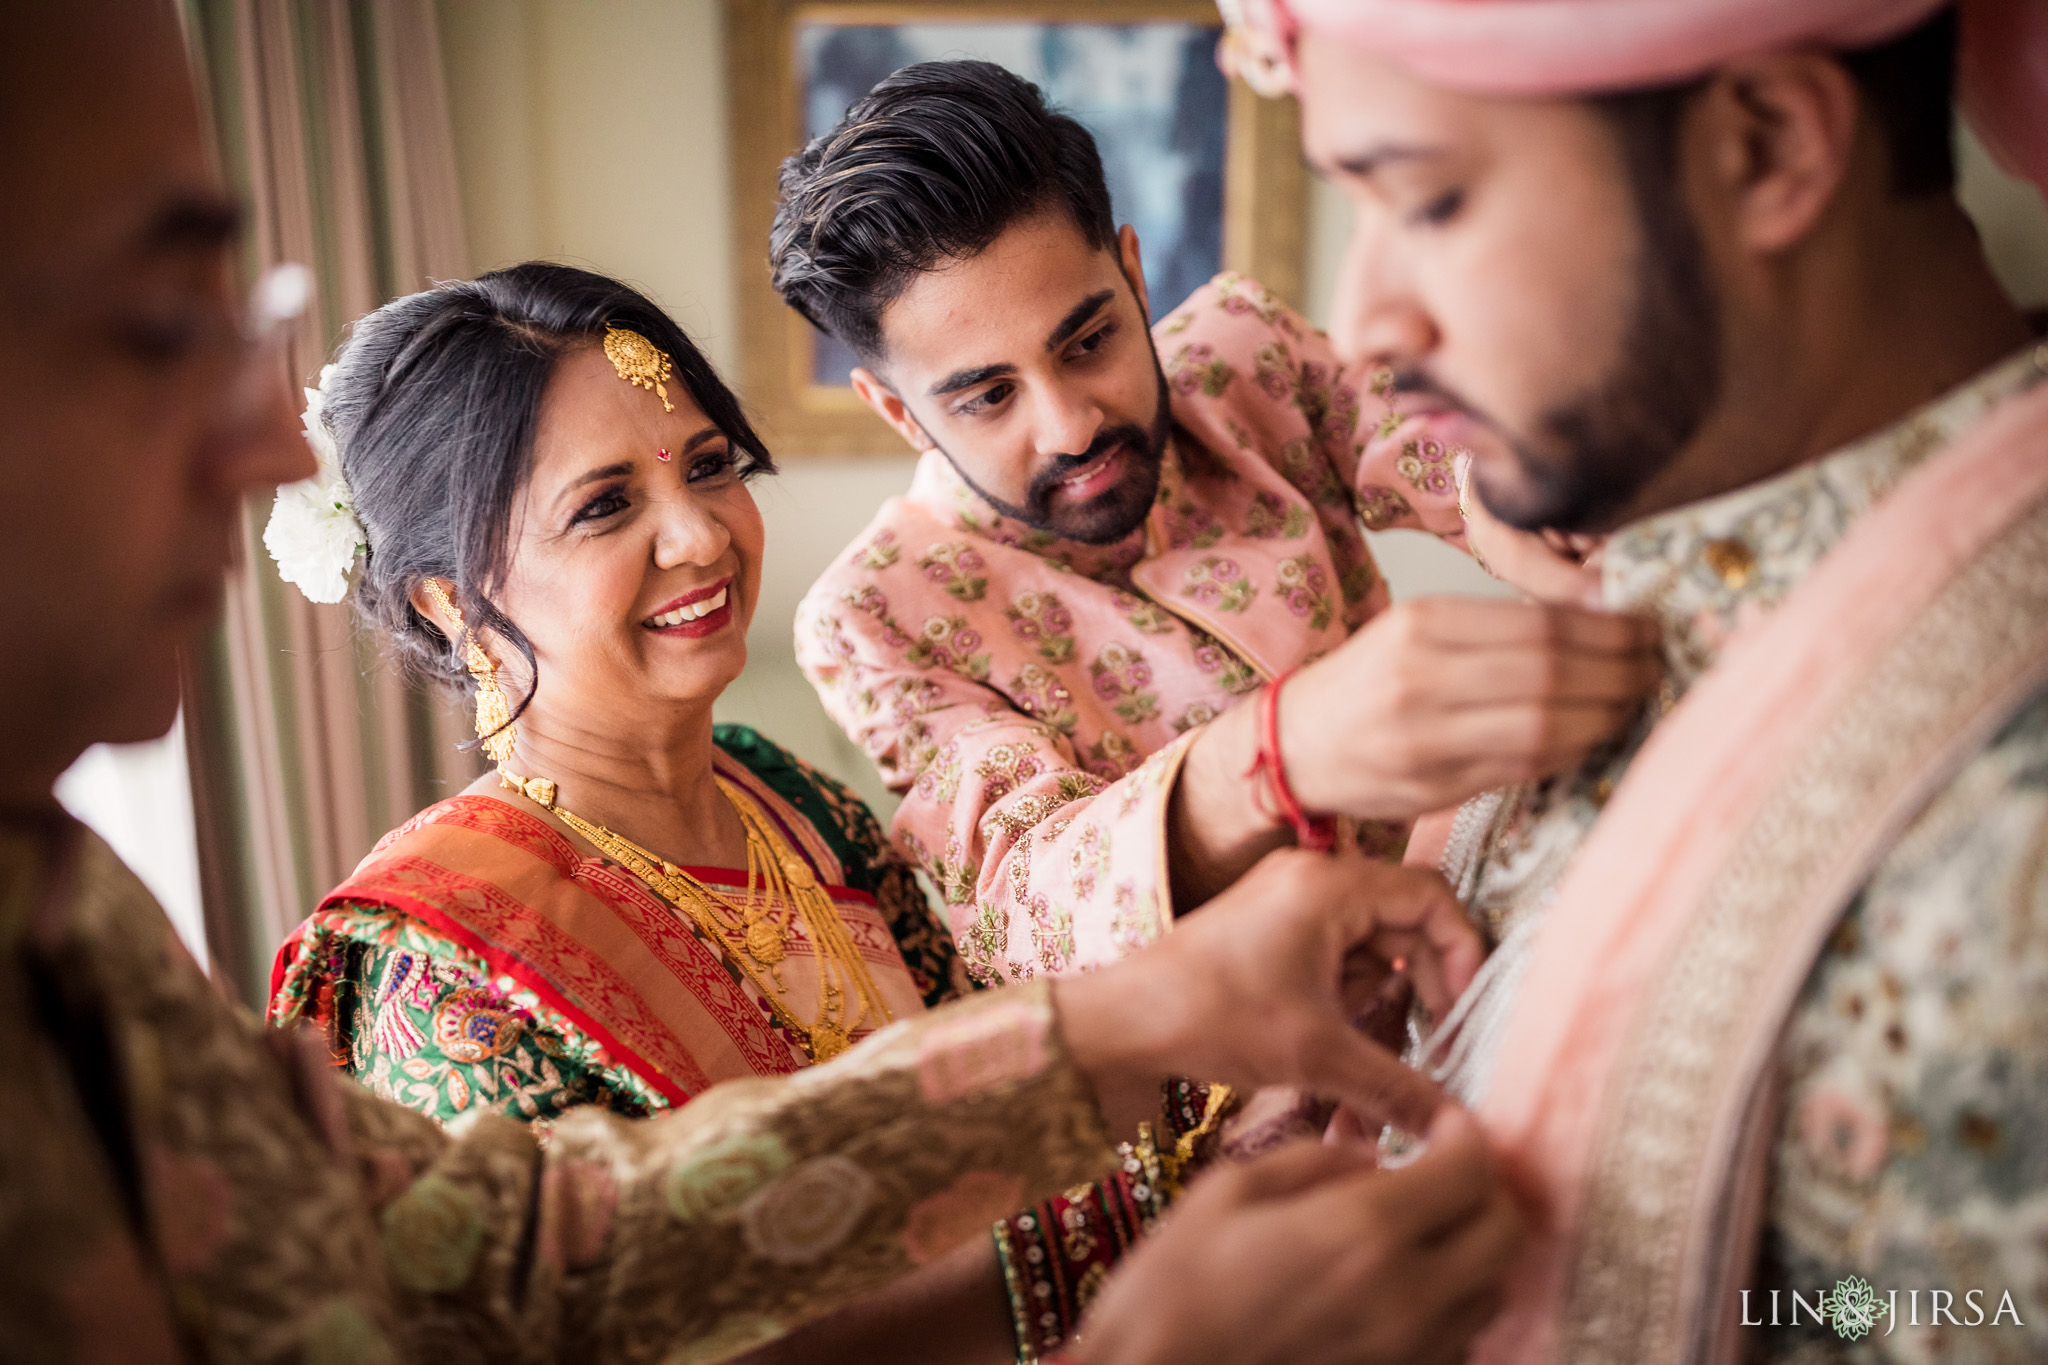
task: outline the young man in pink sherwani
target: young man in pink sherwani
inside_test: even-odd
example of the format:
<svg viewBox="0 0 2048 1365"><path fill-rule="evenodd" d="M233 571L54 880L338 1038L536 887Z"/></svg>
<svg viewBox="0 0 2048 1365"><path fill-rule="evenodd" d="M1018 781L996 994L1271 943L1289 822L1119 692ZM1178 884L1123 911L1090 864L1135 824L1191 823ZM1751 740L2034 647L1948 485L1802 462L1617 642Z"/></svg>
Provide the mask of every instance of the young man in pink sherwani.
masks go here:
<svg viewBox="0 0 2048 1365"><path fill-rule="evenodd" d="M1497 948L1429 1049L1434 1069L1477 1112L1542 1211L1504 1317L1480 1344L1482 1362L2043 1360L2048 1354L2048 589L2048 343L2001 287L1955 194L1952 93L2009 170L2048 185L2048 4L2025 0L1259 0L1233 45L1251 76L1299 91L1308 156L1353 200L1358 216L1331 328L1345 356L1392 367L1398 389L1474 436L1475 546L1509 577L1656 618L1669 671L1660 704L1577 770L1475 799L1436 842L1454 885ZM1552 562L1484 513L1517 527L1605 535L1594 574Z"/></svg>
<svg viewBox="0 0 2048 1365"><path fill-rule="evenodd" d="M891 501L806 598L796 621L799 659L832 713L904 795L894 835L939 885L969 970L990 983L1101 963L1154 938L1272 848L1296 840L1397 840L1399 823L1492 786L1565 767L1618 728L1655 680L1641 624L1573 607L1438 599L1393 612L1361 532L1400 526L1461 538L1450 446L1419 421L1405 421L1321 336L1254 282L1224 274L1151 326L1137 238L1115 225L1092 138L1018 77L983 62L940 62L896 72L785 167L771 253L782 297L861 354L854 388L923 455L908 495Z"/></svg>

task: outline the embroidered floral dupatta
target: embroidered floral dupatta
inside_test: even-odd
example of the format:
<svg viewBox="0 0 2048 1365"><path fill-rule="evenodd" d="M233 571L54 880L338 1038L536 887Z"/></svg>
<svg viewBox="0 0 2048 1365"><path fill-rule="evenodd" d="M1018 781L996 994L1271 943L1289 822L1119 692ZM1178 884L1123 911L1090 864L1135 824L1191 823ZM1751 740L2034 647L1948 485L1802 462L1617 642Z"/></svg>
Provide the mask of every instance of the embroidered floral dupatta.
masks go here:
<svg viewBox="0 0 2048 1365"><path fill-rule="evenodd" d="M1540 1198L1539 1226L1511 1279L1509 1306L1475 1351L1480 1362L1731 1362L1737 1355L1737 1292L1750 1268L1765 1194L1765 1159L1775 1124L1770 1083L1778 1034L1830 930L1899 831L2013 712L2048 681L2048 384L2009 401L1906 479L1772 615L1742 633L1646 744L1560 886L1513 1012L1480 1114L1513 1174Z"/></svg>
<svg viewBox="0 0 2048 1365"><path fill-rule="evenodd" d="M695 924L622 868L581 854L553 826L511 805L484 797L460 796L433 806L388 835L282 947L273 973L272 999L279 999L294 974L318 969L298 946L325 916L339 916L364 903L387 905L460 945L490 967L501 993L530 991L671 1104L680 1104L719 1080L790 1073L810 1064L794 1036L773 1020L767 1003ZM747 767L720 749L714 757L716 773L747 793L803 856L831 896L894 1019L920 1014L925 1003L872 896L845 886L846 871L813 825ZM815 1011L819 980L814 954L799 925L792 925L782 975L800 1011ZM690 873L736 903L747 895L744 871L692 867ZM450 1028L490 1028L492 1020L448 1017ZM886 1021L865 1018L854 1033L861 1038ZM740 935L733 932L727 952L738 953Z"/></svg>

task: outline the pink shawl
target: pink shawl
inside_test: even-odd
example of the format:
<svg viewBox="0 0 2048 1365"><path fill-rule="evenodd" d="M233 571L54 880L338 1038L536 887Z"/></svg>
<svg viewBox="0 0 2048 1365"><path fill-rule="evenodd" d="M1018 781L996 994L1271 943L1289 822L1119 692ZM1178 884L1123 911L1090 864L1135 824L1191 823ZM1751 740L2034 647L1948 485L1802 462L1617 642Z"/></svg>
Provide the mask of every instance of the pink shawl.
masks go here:
<svg viewBox="0 0 2048 1365"><path fill-rule="evenodd" d="M2004 405L1899 485L1773 614L1745 630L1646 744L1564 879L1542 931L1479 1114L1511 1168L1539 1202L1538 1230L1512 1277L1509 1307L1477 1349L1479 1362L1724 1361L1733 1358L1735 1293L1749 1269L1762 1210L1776 1040L1828 932L1900 830L2048 675L2048 384Z"/></svg>

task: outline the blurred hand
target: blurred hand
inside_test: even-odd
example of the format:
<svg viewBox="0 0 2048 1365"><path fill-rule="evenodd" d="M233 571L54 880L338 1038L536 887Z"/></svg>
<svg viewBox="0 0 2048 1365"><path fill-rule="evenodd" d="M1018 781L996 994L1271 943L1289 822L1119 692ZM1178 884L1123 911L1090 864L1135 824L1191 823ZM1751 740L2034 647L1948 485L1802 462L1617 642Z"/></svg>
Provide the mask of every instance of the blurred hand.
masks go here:
<svg viewBox="0 0 2048 1365"><path fill-rule="evenodd" d="M1495 518L1469 486L1470 456L1460 459L1458 475L1468 547L1491 574L1541 603L1596 608L1601 604L1600 554L1605 542L1603 537L1570 535L1554 531L1530 532L1511 527Z"/></svg>
<svg viewBox="0 0 2048 1365"><path fill-rule="evenodd" d="M1403 1170L1376 1172L1368 1146L1298 1143L1241 1165L1218 1167L1200 1177L1159 1227L1112 1275L1083 1322L1074 1357L1085 1365L1172 1365L1197 1360L1216 1365L1444 1365L1464 1359L1467 1346L1500 1307L1501 1281L1519 1245L1523 1221L1473 1120L1463 1111L1446 1104L1429 1130L1429 1151Z"/></svg>
<svg viewBox="0 0 2048 1365"><path fill-rule="evenodd" d="M1306 809L1368 818L1405 819L1451 806L1484 791L1565 769L1622 728L1656 686L1662 670L1651 620L1569 606L1443 597L1417 600L1386 611L1343 645L1289 680L1279 704L1280 746L1291 786Z"/></svg>
<svg viewBox="0 0 2048 1365"><path fill-rule="evenodd" d="M1194 1075L1249 1091L1268 1085L1293 1085L1344 1104L1363 1115L1422 1132L1440 1099L1438 1087L1351 1026L1398 959L1404 959L1421 999L1436 1013L1446 1011L1480 966L1483 947L1443 880L1437 874L1370 861L1354 850L1329 856L1286 850L1274 853L1157 942L1113 965L1054 983L1062 1031L1074 1060L1095 1085L1112 1124L1156 1111L1156 1085L1167 1075Z"/></svg>

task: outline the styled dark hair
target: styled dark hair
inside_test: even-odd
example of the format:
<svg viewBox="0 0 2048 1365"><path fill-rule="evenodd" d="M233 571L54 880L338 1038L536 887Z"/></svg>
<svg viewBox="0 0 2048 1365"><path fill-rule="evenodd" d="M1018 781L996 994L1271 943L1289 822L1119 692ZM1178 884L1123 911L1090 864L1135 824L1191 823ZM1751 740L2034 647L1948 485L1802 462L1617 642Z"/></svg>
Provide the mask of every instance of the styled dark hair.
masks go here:
<svg viewBox="0 0 2048 1365"><path fill-rule="evenodd" d="M323 414L370 546L353 592L356 610L407 665L464 692L471 687L460 651L410 605L411 594L429 576L450 580L467 625L500 636L534 668L534 650L524 634L490 599L509 571L512 509L529 476L544 394L560 357L581 346L599 345L610 324L635 331L669 354L681 385L709 419L752 460L753 472L773 472L773 461L731 392L683 330L647 297L624 283L578 268L534 261L443 285L390 302L356 322L324 387ZM532 698L531 690L514 709L515 718Z"/></svg>
<svg viewBox="0 0 2048 1365"><path fill-rule="evenodd" d="M1116 239L1110 199L1094 138L1079 122L1048 107L1038 87L1001 67L978 59L918 63L895 71L853 104L839 124L783 163L770 247L773 284L786 304L869 359L881 354L880 314L914 276L942 262L974 255L1019 221L1050 209L1064 213L1091 245L1113 249Z"/></svg>
<svg viewBox="0 0 2048 1365"><path fill-rule="evenodd" d="M1877 125L1888 153L1891 193L1904 199L1954 191L1956 179L1953 116L1957 27L1955 9L1949 5L1901 35L1871 46L1839 52L1838 58L1855 83L1864 106ZM1631 172L1640 187L1647 177L1673 177L1675 139L1688 101L1708 83L1703 80L1600 97L1593 102L1619 131Z"/></svg>

